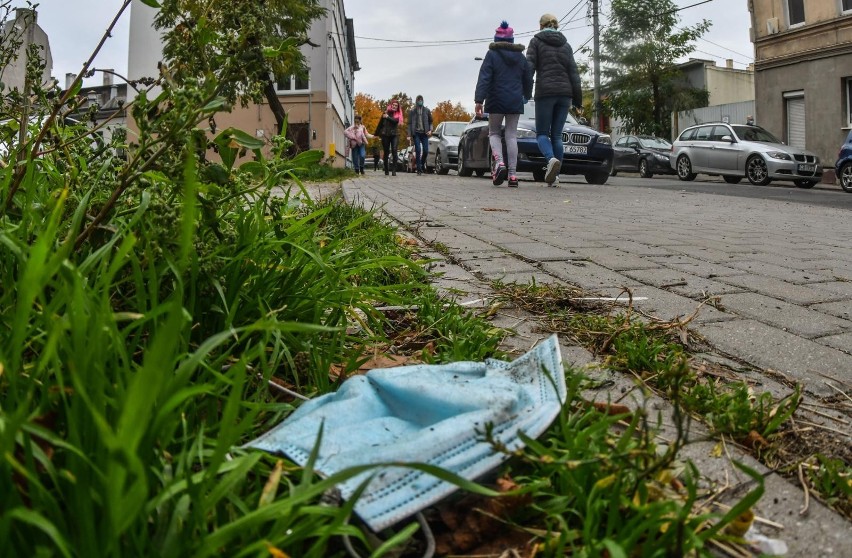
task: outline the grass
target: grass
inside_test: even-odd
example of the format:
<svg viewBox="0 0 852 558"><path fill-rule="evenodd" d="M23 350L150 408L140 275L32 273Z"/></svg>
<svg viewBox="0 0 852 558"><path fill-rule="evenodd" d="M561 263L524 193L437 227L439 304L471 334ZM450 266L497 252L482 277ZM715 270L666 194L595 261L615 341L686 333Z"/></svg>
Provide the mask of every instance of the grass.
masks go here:
<svg viewBox="0 0 852 558"><path fill-rule="evenodd" d="M767 392L756 393L748 383L736 379L731 371L695 358L694 353L703 348L702 341L686 329L687 322L663 322L637 317L630 306L626 312L613 312L610 307L581 300L586 295L575 289L550 285L525 285L496 283L495 287L503 297L539 316L546 330L568 336L600 358L604 367L633 376L640 385L665 397L708 426L714 436L727 436L738 442L770 467L784 471L791 480L802 483L826 504L848 517L852 517L852 493L850 489L850 455L846 443L829 433L799 434L790 421L799 410L802 399L801 386L795 386L789 395L779 399ZM834 450L831 456L820 455L820 446ZM796 475L800 466L806 474Z"/></svg>

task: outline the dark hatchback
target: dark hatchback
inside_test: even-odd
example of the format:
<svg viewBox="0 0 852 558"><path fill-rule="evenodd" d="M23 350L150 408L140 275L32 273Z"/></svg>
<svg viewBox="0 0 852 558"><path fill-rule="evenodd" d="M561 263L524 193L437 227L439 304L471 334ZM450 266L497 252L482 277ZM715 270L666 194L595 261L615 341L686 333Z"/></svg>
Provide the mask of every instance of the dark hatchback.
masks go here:
<svg viewBox="0 0 852 558"><path fill-rule="evenodd" d="M835 166L836 176L839 181L840 185L845 192L852 193L852 131L850 131L840 150Z"/></svg>
<svg viewBox="0 0 852 558"><path fill-rule="evenodd" d="M562 164L560 174L575 175L583 175L589 184L605 184L610 174L613 158L613 149L609 135L600 133L589 127L579 124L573 116L569 114L563 129L562 139L564 144ZM464 130L459 142L459 156L458 175L469 176L474 172L481 176L486 171L490 172L491 156L488 134L488 120L475 118ZM525 111L518 123L518 172L531 172L536 181L544 181L546 161L537 144L534 111L534 102L530 101L525 106ZM503 145L504 159L506 150L504 139Z"/></svg>
<svg viewBox="0 0 852 558"><path fill-rule="evenodd" d="M674 174L675 172L670 163L671 143L664 139L651 136L631 136L621 137L614 145L614 158L612 172L613 177L620 171L627 172L638 172L642 178L650 178L655 174Z"/></svg>

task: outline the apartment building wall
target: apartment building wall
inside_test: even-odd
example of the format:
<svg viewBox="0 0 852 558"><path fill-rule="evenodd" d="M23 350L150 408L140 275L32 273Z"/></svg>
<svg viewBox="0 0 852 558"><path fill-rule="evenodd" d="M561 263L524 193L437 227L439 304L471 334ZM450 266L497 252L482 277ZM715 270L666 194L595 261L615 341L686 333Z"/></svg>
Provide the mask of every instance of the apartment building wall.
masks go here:
<svg viewBox="0 0 852 558"><path fill-rule="evenodd" d="M749 0L752 23L752 37L755 47L755 80L756 100L755 115L757 122L790 144L803 146L817 153L826 165L832 165L852 122L852 0Z"/></svg>

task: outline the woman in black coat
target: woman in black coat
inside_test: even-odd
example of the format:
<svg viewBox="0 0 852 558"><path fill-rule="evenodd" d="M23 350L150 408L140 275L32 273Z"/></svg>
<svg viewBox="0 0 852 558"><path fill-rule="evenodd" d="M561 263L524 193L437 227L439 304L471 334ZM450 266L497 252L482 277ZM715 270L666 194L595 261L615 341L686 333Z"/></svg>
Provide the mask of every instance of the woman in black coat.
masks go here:
<svg viewBox="0 0 852 558"><path fill-rule="evenodd" d="M518 151L517 144L517 127L520 116L523 112L523 105L532 93L532 73L528 71L526 59L523 54L524 45L514 44L513 30L505 20L496 30L494 40L490 45L480 69L475 95L476 111L477 116L482 116L484 112L488 112L489 128L489 140L493 156L492 167L492 181L494 185L500 185L508 178L510 187L517 187L518 183L516 172ZM505 121L506 160L504 163L501 136L501 130Z"/></svg>

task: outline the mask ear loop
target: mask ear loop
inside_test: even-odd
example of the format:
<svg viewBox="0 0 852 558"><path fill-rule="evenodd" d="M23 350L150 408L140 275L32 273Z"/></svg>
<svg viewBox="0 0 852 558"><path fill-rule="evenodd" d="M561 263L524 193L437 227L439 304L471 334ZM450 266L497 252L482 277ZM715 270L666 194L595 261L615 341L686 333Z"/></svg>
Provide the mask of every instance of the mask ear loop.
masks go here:
<svg viewBox="0 0 852 558"><path fill-rule="evenodd" d="M436 547L436 542L433 534L425 517L422 512L418 512L415 516L424 536L427 546L422 558L432 558L434 555ZM355 550L348 535L342 535L345 548L352 558L362 558L360 554Z"/></svg>

